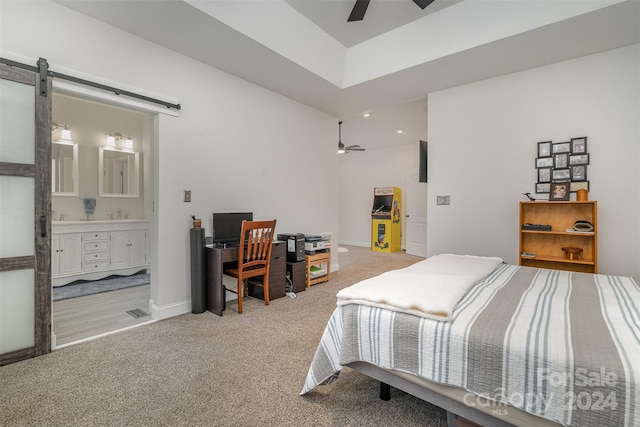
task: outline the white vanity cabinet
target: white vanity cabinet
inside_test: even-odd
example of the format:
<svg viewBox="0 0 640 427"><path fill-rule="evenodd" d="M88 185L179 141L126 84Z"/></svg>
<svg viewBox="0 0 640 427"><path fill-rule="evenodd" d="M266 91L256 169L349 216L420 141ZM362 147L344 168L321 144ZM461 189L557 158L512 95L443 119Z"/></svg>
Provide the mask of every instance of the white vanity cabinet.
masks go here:
<svg viewBox="0 0 640 427"><path fill-rule="evenodd" d="M52 253L51 265L53 277L57 277L75 275L82 272L82 233L65 233L67 234L53 235L51 243Z"/></svg>
<svg viewBox="0 0 640 427"><path fill-rule="evenodd" d="M119 231L111 233L110 247L111 265L112 268L124 268L147 265L146 234L146 230L132 230L130 231Z"/></svg>
<svg viewBox="0 0 640 427"><path fill-rule="evenodd" d="M149 221L141 220L116 220L112 221L74 221L54 222L52 226L52 286L61 286L77 280L98 280L113 275L130 275L149 267L149 246L148 242L150 229Z"/></svg>

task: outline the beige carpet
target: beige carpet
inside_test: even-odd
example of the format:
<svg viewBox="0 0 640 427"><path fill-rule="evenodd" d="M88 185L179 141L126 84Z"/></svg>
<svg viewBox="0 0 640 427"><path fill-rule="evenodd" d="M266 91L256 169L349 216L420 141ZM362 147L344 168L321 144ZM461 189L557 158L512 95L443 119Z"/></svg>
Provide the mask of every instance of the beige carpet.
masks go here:
<svg viewBox="0 0 640 427"><path fill-rule="evenodd" d="M222 318L211 313L183 315L59 350L44 356L0 368L0 425L5 426L310 426L446 426L446 412L392 388L392 399L386 403L378 398L379 386L377 382L345 367L337 383L321 387L304 397L299 396L309 365L327 321L335 307L335 295L338 290L357 281L391 269L404 267L421 259L400 253L388 254L373 253L367 248L349 247L349 252L339 252L341 270L332 274L330 282L316 285L298 295L297 299L279 298L266 307L262 301L250 298L245 300L243 316L237 314L235 305L229 305Z"/></svg>

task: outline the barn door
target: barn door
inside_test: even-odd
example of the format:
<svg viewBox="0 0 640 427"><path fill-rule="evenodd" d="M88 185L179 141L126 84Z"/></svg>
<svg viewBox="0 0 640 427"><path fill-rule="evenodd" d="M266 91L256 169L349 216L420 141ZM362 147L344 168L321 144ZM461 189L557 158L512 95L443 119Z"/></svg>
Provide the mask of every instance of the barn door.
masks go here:
<svg viewBox="0 0 640 427"><path fill-rule="evenodd" d="M51 80L47 75L48 65L46 59L40 59L36 67L9 66L4 59L0 66L0 366L46 353L51 352L51 296L50 263L51 157Z"/></svg>

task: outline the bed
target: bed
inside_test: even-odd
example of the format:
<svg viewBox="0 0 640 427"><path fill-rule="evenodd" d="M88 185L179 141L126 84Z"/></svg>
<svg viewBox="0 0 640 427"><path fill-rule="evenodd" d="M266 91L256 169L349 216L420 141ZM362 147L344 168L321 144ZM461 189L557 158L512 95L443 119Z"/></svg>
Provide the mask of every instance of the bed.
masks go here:
<svg viewBox="0 0 640 427"><path fill-rule="evenodd" d="M338 293L338 305L328 322L313 359L301 395L307 394L320 385L336 381L342 367L348 366L382 382L382 391L389 384L470 420L486 425L640 426L640 289L633 278L533 268L492 261L471 275L466 266L470 257L445 254L445 263L440 256L361 282ZM429 308L429 301L408 303L408 296L433 294L437 303ZM442 289L450 287L455 290L447 297ZM483 258L471 257L472 263ZM428 292L415 290L427 287Z"/></svg>

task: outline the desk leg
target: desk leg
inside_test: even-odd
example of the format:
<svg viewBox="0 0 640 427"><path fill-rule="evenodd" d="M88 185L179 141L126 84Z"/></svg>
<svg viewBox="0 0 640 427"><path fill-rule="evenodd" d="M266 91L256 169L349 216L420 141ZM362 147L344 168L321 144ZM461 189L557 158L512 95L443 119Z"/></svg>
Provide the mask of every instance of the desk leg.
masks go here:
<svg viewBox="0 0 640 427"><path fill-rule="evenodd" d="M208 298L208 310L222 317L225 308L223 280L223 265L220 251L216 251L208 250L207 263L207 282L208 290L207 294Z"/></svg>

